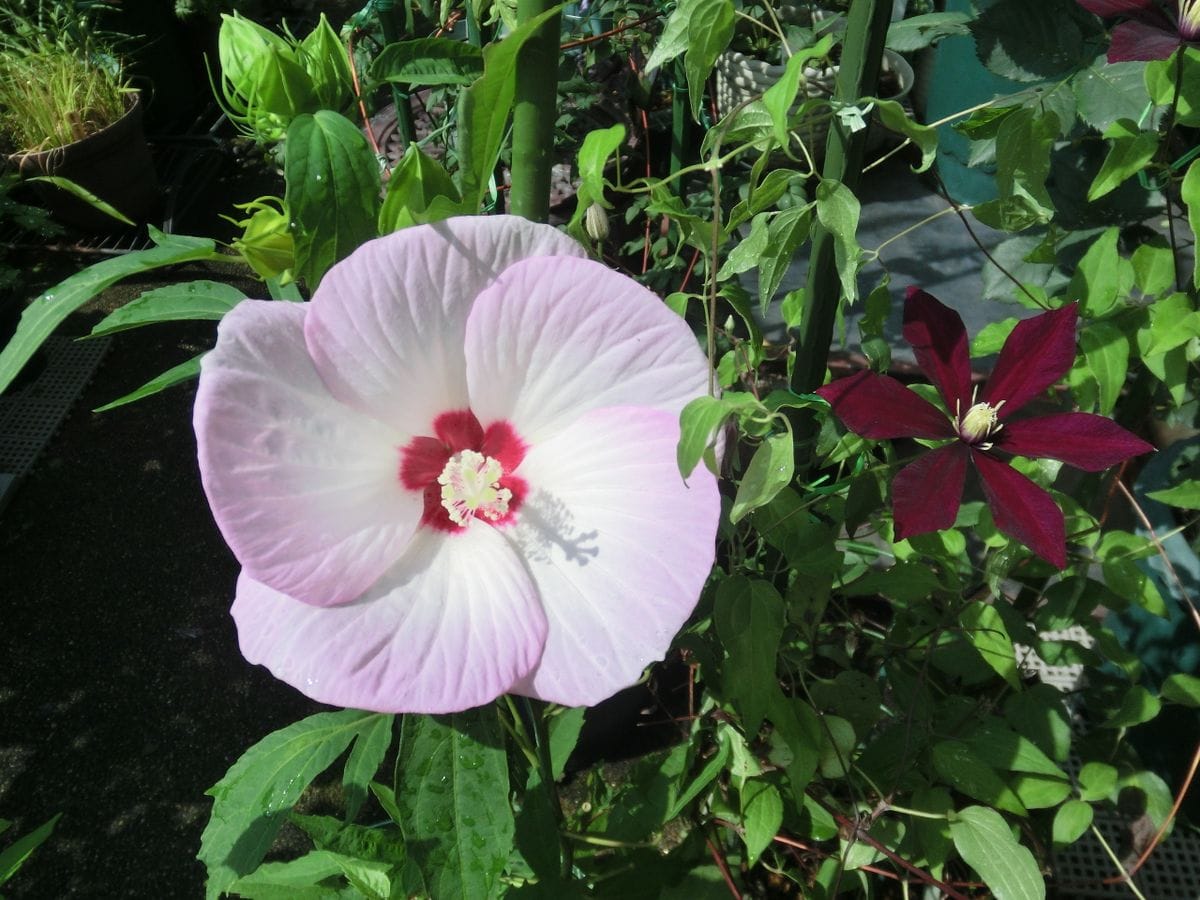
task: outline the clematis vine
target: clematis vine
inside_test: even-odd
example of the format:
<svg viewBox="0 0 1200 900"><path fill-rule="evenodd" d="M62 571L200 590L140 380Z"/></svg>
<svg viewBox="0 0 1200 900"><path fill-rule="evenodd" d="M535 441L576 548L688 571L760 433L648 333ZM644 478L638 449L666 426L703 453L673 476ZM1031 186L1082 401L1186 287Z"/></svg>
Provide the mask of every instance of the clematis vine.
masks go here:
<svg viewBox="0 0 1200 900"><path fill-rule="evenodd" d="M1200 38L1200 0L1176 0L1165 5L1157 0L1077 0L1082 7L1102 18L1125 17L1113 30L1107 58L1110 63L1126 61L1166 59L1182 45L1196 43Z"/></svg>
<svg viewBox="0 0 1200 900"><path fill-rule="evenodd" d="M891 377L864 371L821 387L818 392L851 431L869 439L901 438L948 439L948 443L925 454L896 473L892 486L895 535L898 539L952 527L959 509L969 463L977 470L997 528L1061 570L1067 563L1063 512L1048 493L1011 467L1000 454L1056 459L1086 471L1099 471L1154 448L1106 417L1078 412L1057 413L1013 421L1009 418L1063 377L1074 361L1077 312L1075 303L1019 322L1003 346L991 376L978 396L972 387L967 335L960 315L924 291L910 287L905 304L903 332L920 367L938 389L949 415Z"/></svg>
<svg viewBox="0 0 1200 900"><path fill-rule="evenodd" d="M243 301L222 320L215 349L203 361L194 418L203 484L218 526L242 566L232 610L243 655L320 702L375 711L443 713L479 706L508 691L568 705L590 705L635 682L647 664L661 657L696 603L714 558L719 502L714 476L700 470L684 484L674 462L681 407L707 390L708 364L688 326L637 283L586 258L582 248L554 229L514 217L466 217L413 228L367 243L326 275L309 303Z"/></svg>

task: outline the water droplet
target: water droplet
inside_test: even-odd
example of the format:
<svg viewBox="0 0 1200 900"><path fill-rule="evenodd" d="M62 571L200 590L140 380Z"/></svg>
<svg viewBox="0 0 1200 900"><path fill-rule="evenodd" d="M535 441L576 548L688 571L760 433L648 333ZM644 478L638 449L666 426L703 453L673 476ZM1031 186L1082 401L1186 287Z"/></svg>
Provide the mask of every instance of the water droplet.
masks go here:
<svg viewBox="0 0 1200 900"><path fill-rule="evenodd" d="M318 172L315 176L315 181L320 182L323 180L323 176L319 173Z"/></svg>
<svg viewBox="0 0 1200 900"><path fill-rule="evenodd" d="M41 299L48 302L55 300L55 294L51 293L45 293Z"/></svg>

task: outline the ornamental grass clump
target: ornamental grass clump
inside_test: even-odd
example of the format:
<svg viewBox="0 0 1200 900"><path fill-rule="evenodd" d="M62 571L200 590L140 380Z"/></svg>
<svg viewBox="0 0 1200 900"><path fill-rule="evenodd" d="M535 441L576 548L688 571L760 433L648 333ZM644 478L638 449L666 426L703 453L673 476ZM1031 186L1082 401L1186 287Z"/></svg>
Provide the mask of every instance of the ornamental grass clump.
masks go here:
<svg viewBox="0 0 1200 900"><path fill-rule="evenodd" d="M11 153L33 153L70 144L103 130L125 115L132 90L124 76L120 64L102 35L98 38L88 17L75 20L65 7L40 5L30 13L18 4L0 4L0 17L11 23L0 37L0 126Z"/></svg>

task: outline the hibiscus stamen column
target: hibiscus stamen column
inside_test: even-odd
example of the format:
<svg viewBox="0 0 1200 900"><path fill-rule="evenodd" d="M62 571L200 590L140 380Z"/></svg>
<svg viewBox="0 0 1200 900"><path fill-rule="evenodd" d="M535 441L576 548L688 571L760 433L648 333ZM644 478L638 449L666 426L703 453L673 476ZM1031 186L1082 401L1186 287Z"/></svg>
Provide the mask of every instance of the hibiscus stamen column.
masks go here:
<svg viewBox="0 0 1200 900"><path fill-rule="evenodd" d="M836 263L834 235L820 220L813 222L811 260L800 324L791 331L797 343L797 354L790 387L797 393L810 393L822 384L840 297L840 282ZM878 80L885 39L892 6L890 0L851 0L833 103L856 103L863 95L873 93ZM861 174L867 129L851 132L835 115L829 128L822 181L842 183L853 192L857 190ZM803 469L808 467L808 444L814 433L814 420L811 415L802 415L795 421L797 440L797 467Z"/></svg>
<svg viewBox="0 0 1200 900"><path fill-rule="evenodd" d="M534 221L548 221L555 119L557 114L557 83L561 14L554 14L526 40L519 53L515 79L512 158L511 212ZM550 0L517 0L518 23L523 24L555 6Z"/></svg>

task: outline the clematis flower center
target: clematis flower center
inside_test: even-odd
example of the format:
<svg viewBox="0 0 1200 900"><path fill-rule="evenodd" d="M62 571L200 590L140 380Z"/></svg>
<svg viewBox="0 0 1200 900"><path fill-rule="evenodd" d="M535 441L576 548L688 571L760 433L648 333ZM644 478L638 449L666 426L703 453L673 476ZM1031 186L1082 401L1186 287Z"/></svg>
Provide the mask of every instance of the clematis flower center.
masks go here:
<svg viewBox="0 0 1200 900"><path fill-rule="evenodd" d="M1001 401L994 405L983 402L975 403L959 418L958 429L961 438L966 442L973 445L980 445L982 450L990 448L990 443L985 443L987 439L1003 427L998 420L998 414L1005 401Z"/></svg>
<svg viewBox="0 0 1200 900"><path fill-rule="evenodd" d="M431 424L429 435L415 437L399 449L399 481L405 489L422 493L424 510L421 521L423 525L447 533L460 533L477 518L491 525L503 526L512 523L528 492L528 484L516 473L528 448L510 423L499 419L484 428L471 410L453 410L438 415Z"/></svg>
<svg viewBox="0 0 1200 900"><path fill-rule="evenodd" d="M500 480L504 473L501 464L495 459L472 450L465 450L452 456L436 480L441 486L441 502L453 523L464 527L477 513L492 521L498 521L507 515L513 491L500 486Z"/></svg>
<svg viewBox="0 0 1200 900"><path fill-rule="evenodd" d="M1179 14L1178 23L1180 33L1186 40L1196 40L1200 35L1200 0L1180 0L1178 7Z"/></svg>

